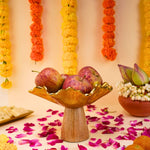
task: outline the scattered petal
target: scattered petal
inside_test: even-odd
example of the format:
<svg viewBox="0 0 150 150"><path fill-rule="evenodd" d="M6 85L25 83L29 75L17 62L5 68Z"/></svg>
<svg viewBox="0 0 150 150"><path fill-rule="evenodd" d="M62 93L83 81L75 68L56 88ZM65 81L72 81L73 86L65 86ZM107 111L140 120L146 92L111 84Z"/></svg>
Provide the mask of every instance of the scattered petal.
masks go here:
<svg viewBox="0 0 150 150"><path fill-rule="evenodd" d="M79 150L88 150L85 146L81 145L78 144L78 146Z"/></svg>

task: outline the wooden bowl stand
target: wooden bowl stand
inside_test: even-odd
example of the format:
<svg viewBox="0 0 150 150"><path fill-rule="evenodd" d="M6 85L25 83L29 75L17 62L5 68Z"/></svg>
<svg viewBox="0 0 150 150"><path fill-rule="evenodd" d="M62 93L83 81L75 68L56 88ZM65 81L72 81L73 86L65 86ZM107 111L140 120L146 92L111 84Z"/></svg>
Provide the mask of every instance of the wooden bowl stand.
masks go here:
<svg viewBox="0 0 150 150"><path fill-rule="evenodd" d="M63 141L74 142L78 142L86 140L89 138L89 132L87 123L83 107L77 108L73 108L75 109L65 107L65 109L64 114L62 127L61 132L61 139L65 140Z"/></svg>

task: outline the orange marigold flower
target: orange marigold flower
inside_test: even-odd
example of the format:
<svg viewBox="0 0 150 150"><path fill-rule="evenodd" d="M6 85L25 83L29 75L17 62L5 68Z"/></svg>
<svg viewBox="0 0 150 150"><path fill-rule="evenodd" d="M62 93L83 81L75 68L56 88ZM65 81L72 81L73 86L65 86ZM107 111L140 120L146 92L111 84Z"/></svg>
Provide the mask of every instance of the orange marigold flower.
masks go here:
<svg viewBox="0 0 150 150"><path fill-rule="evenodd" d="M30 33L31 37L40 37L41 35L41 31L39 30L36 31L35 29L35 31L31 31Z"/></svg>
<svg viewBox="0 0 150 150"><path fill-rule="evenodd" d="M107 39L103 41L103 42L104 47L108 47L106 48L112 47L116 44L115 43L114 39Z"/></svg>
<svg viewBox="0 0 150 150"><path fill-rule="evenodd" d="M39 53L43 53L44 50L43 45L33 45L32 47L32 51L35 52Z"/></svg>
<svg viewBox="0 0 150 150"><path fill-rule="evenodd" d="M30 3L39 3L37 4L41 3L41 0L29 0Z"/></svg>
<svg viewBox="0 0 150 150"><path fill-rule="evenodd" d="M30 57L32 60L39 61L43 59L43 53L31 52Z"/></svg>
<svg viewBox="0 0 150 150"><path fill-rule="evenodd" d="M40 24L41 24L41 20L39 16L33 15L32 17L32 21L37 23Z"/></svg>
<svg viewBox="0 0 150 150"><path fill-rule="evenodd" d="M106 8L111 8L115 6L115 1L113 0L104 0L103 3L103 7Z"/></svg>
<svg viewBox="0 0 150 150"><path fill-rule="evenodd" d="M102 27L103 31L106 32L113 32L115 29L115 25L113 24L104 24Z"/></svg>
<svg viewBox="0 0 150 150"><path fill-rule="evenodd" d="M41 31L43 27L42 24L34 23L33 22L30 26L30 29L33 31Z"/></svg>
<svg viewBox="0 0 150 150"><path fill-rule="evenodd" d="M115 22L115 18L112 16L106 16L103 18L103 22L107 24L114 24Z"/></svg>
<svg viewBox="0 0 150 150"><path fill-rule="evenodd" d="M115 60L116 56L117 56L116 49L115 49L111 47L109 48L103 48L101 52L102 52L103 56L112 61Z"/></svg>
<svg viewBox="0 0 150 150"><path fill-rule="evenodd" d="M30 5L30 7L31 11L35 13L36 15L36 13L40 13L41 14L43 10L43 7L41 5L34 3Z"/></svg>
<svg viewBox="0 0 150 150"><path fill-rule="evenodd" d="M31 40L32 44L35 45L42 45L43 43L43 42L42 38L38 36L39 37L32 37Z"/></svg>
<svg viewBox="0 0 150 150"><path fill-rule="evenodd" d="M114 39L115 37L115 36L114 32L107 32L103 34L103 38L104 40L109 39Z"/></svg>
<svg viewBox="0 0 150 150"><path fill-rule="evenodd" d="M109 16L113 16L115 13L114 9L112 8L106 8L108 9L104 9L104 14Z"/></svg>

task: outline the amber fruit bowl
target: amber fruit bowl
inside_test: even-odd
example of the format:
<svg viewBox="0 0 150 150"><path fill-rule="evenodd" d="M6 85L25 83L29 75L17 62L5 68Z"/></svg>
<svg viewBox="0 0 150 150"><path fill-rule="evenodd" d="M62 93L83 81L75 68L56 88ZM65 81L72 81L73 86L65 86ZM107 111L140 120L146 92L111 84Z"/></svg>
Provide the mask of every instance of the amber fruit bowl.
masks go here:
<svg viewBox="0 0 150 150"><path fill-rule="evenodd" d="M138 117L145 117L150 116L150 103L149 101L145 101L133 100L129 97L125 98L127 97L119 96L118 99L120 104L130 115Z"/></svg>
<svg viewBox="0 0 150 150"><path fill-rule="evenodd" d="M61 105L68 108L78 108L88 104L90 104L94 102L111 91L112 90L112 86L105 82L101 85L99 85L94 88L90 93L86 94L81 93L79 90L75 90L71 88L63 89L61 89L55 93L48 93L45 87L36 87L29 91L31 93L38 96L43 98L47 100Z"/></svg>

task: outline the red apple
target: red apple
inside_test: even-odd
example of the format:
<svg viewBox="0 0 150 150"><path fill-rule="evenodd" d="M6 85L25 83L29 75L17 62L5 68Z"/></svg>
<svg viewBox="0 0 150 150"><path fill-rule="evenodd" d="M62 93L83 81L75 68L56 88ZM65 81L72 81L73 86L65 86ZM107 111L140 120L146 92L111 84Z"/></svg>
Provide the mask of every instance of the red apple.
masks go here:
<svg viewBox="0 0 150 150"><path fill-rule="evenodd" d="M92 85L87 81L89 80L85 80L87 79L81 77L78 75L71 75L67 77L64 82L62 88L65 89L69 87L70 87L76 90L80 90L81 92L85 94L85 93L89 93L92 89Z"/></svg>
<svg viewBox="0 0 150 150"><path fill-rule="evenodd" d="M79 70L78 75L86 79L94 86L98 84L102 84L102 79L100 75L97 71L97 70L90 66L86 66L80 69L82 70Z"/></svg>
<svg viewBox="0 0 150 150"><path fill-rule="evenodd" d="M61 76L63 79L64 80L70 75L66 74L61 74Z"/></svg>
<svg viewBox="0 0 150 150"><path fill-rule="evenodd" d="M41 86L41 87L45 86L46 87L48 92L51 93L58 91L61 87L63 83L63 79L57 70L56 70L52 68L46 68L44 69L36 76L35 81L36 86Z"/></svg>

